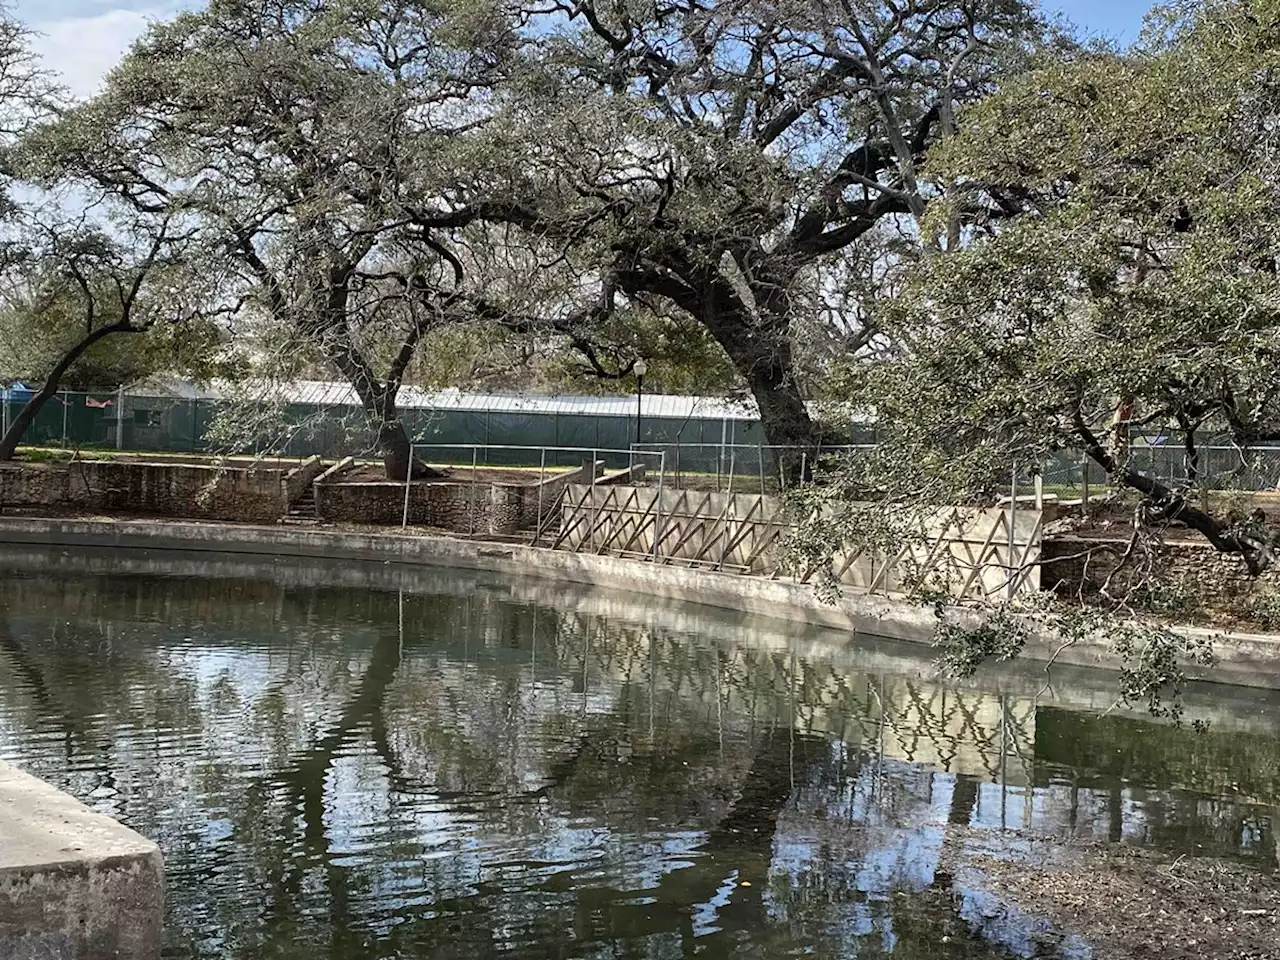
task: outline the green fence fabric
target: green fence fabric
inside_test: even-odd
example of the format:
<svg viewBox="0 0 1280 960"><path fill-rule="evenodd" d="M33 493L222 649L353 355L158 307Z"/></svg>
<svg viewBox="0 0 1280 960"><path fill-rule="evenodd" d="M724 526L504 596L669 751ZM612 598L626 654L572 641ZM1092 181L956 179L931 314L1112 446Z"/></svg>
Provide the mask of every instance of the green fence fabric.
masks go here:
<svg viewBox="0 0 1280 960"><path fill-rule="evenodd" d="M204 453L272 454L289 457L367 455L375 451L375 436L358 406L291 404L270 421L270 426L240 450L213 449L206 438L220 401L61 391L40 410L22 440L27 445L181 454ZM470 464L474 451L479 464L539 466L546 447L546 466L577 466L594 452L613 469L637 460L627 452L637 441L636 415L604 415L571 411L406 408L401 411L405 428L428 462ZM758 422L712 416L699 418L644 417L640 423L639 446L665 456L666 469L683 474L777 474L777 461ZM1219 438L1207 438L1198 448L1200 485L1216 489L1266 490L1280 488L1280 447L1261 447L1243 453ZM1187 459L1181 434L1172 431L1161 434L1134 434L1130 456L1140 470L1176 486L1187 482ZM1058 453L1039 465L1045 484L1069 487L1106 484L1104 472L1076 456ZM22 394L0 401L6 427L26 399ZM875 442L874 428L856 426L852 440L856 446ZM1034 465L1019 464L1019 488L1027 489ZM654 456L643 460L656 467Z"/></svg>
<svg viewBox="0 0 1280 960"><path fill-rule="evenodd" d="M289 404L271 420L271 427L238 450L213 450L206 437L218 409L218 401L96 393L61 392L43 407L24 436L24 445L182 454L213 452L255 454L266 453L299 458L316 454L329 458L369 453L376 445L361 408L352 406ZM486 464L537 466L542 458L537 450L500 449L506 447L547 448L547 466L576 466L595 452L611 467L626 466L632 458L625 453L636 441L636 416L609 416L569 412L409 408L401 410L402 421L424 460L447 463L470 463L473 444L479 447L477 459ZM760 425L739 420L650 418L640 421L640 442L656 450L675 445L689 445L687 470L714 472L717 454L713 446L764 442ZM19 411L21 401L6 400L5 424Z"/></svg>

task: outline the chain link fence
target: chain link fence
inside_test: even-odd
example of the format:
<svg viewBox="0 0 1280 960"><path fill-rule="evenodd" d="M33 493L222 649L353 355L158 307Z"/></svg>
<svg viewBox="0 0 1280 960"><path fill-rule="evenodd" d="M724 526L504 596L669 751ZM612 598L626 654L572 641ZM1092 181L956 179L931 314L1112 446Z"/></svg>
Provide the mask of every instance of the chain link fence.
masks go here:
<svg viewBox="0 0 1280 960"><path fill-rule="evenodd" d="M778 493L797 472L794 457L818 460L868 449L869 445L819 446L814 453L767 445L759 422L719 419L634 418L570 412L535 412L410 408L401 411L406 430L424 458L439 463L459 462L461 448L479 445L481 463L490 466L540 466L527 461L530 448L554 450L552 467L577 466L568 450L599 450L608 468L627 467L629 449L663 454L672 483L683 488ZM329 458L373 453L377 444L360 408L352 405L288 404L263 417L262 429L242 431L233 450L209 440L211 426L225 401L132 395L122 392L61 392L44 405L24 436L23 445L176 454L233 453L301 458L316 455ZM1187 453L1178 432L1132 438L1128 456L1137 469L1170 485L1216 491L1268 491L1280 489L1280 445L1244 450L1217 440L1197 448L1197 477L1189 478ZM1107 491L1109 483L1104 470L1076 455L1054 454L1039 469L1044 490L1063 499L1079 499ZM29 395L16 392L0 399L0 427L6 429ZM1019 495L1030 493L1035 465L1019 465ZM797 474L806 476L813 463L803 464Z"/></svg>

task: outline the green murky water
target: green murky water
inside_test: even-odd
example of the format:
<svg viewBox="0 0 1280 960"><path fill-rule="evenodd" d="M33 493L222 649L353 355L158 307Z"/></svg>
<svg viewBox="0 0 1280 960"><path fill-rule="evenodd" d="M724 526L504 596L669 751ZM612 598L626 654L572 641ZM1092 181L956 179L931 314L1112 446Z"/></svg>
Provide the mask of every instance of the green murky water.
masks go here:
<svg viewBox="0 0 1280 960"><path fill-rule="evenodd" d="M1275 805L1280 803L1280 722L1273 695L1222 688L1198 695L1215 723L1207 737L1097 711L1111 692L1107 675L1060 670L1046 693L1039 670L993 672L961 690L938 682L924 650L811 632L706 609L470 574L351 564L297 564L82 552L0 552L0 758L13 761L160 842L168 866L167 952L174 957L297 958L839 957L952 958L1088 954L1088 946L1050 937L1040 921L1002 906L960 875L974 851L1017 856L1029 831L1062 839L1092 837L1275 864Z"/></svg>

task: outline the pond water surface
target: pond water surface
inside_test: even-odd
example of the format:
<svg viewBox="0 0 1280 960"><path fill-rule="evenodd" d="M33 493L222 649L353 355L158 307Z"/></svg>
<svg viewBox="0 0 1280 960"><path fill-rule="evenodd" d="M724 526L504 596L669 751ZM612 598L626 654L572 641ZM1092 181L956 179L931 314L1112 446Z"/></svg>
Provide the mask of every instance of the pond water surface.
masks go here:
<svg viewBox="0 0 1280 960"><path fill-rule="evenodd" d="M1064 671L1046 692L1040 670L993 672L960 689L937 681L925 650L822 634L702 608L460 572L115 553L0 552L0 754L159 842L167 861L167 953L173 957L296 958L824 957L967 958L1088 954L1087 946L1062 940L954 878L969 852L1018 856L1031 832L1064 839L1087 837L1275 865L1274 805L1280 802L1280 750L1272 695L1220 688L1200 696L1215 722L1207 736L1100 711L1113 689L1108 675Z"/></svg>

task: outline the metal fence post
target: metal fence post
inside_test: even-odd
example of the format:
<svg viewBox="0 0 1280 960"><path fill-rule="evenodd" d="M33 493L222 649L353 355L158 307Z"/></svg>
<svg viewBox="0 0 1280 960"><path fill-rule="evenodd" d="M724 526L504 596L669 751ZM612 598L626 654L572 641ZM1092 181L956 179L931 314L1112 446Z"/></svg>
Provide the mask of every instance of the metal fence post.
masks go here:
<svg viewBox="0 0 1280 960"><path fill-rule="evenodd" d="M67 439L68 421L68 412L69 396L68 391L64 390L62 392L62 447L65 449L68 445Z"/></svg>
<svg viewBox="0 0 1280 960"><path fill-rule="evenodd" d="M717 491L719 488L719 475L723 466L725 448L727 443L728 421L727 413L722 415L722 430L717 462Z"/></svg>
<svg viewBox="0 0 1280 960"><path fill-rule="evenodd" d="M536 545L542 526L543 504L546 461L546 449L544 446L541 451L540 466L538 489L534 544Z"/></svg>
<svg viewBox="0 0 1280 960"><path fill-rule="evenodd" d="M476 498L475 494L478 464L478 448L473 445L473 455L471 481L471 485L469 529L469 536L474 536L475 530Z"/></svg>
<svg viewBox="0 0 1280 960"><path fill-rule="evenodd" d="M412 473L412 465L414 461L415 453L415 445L411 443L410 445L408 466L404 480L405 488L402 517L402 529L406 529L409 511L410 489L410 485Z"/></svg>
<svg viewBox="0 0 1280 960"><path fill-rule="evenodd" d="M665 451L660 454L660 468L656 499L653 504L655 512L652 555L654 562L660 562L659 549L661 537L663 496L665 475Z"/></svg>
<svg viewBox="0 0 1280 960"><path fill-rule="evenodd" d="M1016 539L1016 523L1018 487L1017 465L1015 464L1012 471L1010 504L1008 524L1008 567L1009 573L1007 589L1008 600L1013 600L1016 594L1017 578L1015 563Z"/></svg>
<svg viewBox="0 0 1280 960"><path fill-rule="evenodd" d="M1090 497L1089 478L1090 463L1088 455L1084 454L1082 457L1082 494L1081 499L1082 513L1087 517Z"/></svg>
<svg viewBox="0 0 1280 960"><path fill-rule="evenodd" d="M116 450L122 450L124 443L124 386L120 385L117 392Z"/></svg>
<svg viewBox="0 0 1280 960"><path fill-rule="evenodd" d="M762 443L757 445L759 471L760 489L761 496L765 495L766 491L764 475L764 468L763 447Z"/></svg>

